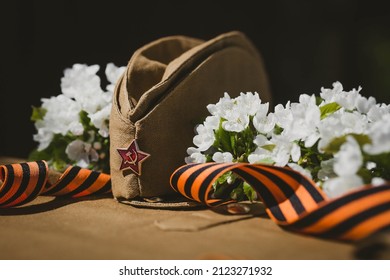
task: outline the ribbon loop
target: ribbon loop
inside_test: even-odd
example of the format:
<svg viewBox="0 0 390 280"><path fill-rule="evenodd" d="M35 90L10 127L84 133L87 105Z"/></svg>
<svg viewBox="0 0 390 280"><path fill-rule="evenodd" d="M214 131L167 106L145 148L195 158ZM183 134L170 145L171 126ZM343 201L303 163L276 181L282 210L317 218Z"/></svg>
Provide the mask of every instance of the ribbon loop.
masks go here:
<svg viewBox="0 0 390 280"><path fill-rule="evenodd" d="M319 237L344 240L358 240L390 226L390 186L389 182L379 187L365 186L358 190L344 195L336 199L329 199L313 181L288 168L256 164L234 163L223 164L213 163L195 164L182 166L171 175L171 185L175 190L188 198L213 206L229 202L218 199L212 198L213 184L221 175L229 171L234 172L256 190L265 206L269 217L282 227L289 230Z"/></svg>
<svg viewBox="0 0 390 280"><path fill-rule="evenodd" d="M0 208L15 207L28 203L40 195L48 195L78 197L94 194L101 194L110 192L111 188L110 175L74 166L69 166L54 185L48 182L49 171L47 163L43 161L32 162L4 165L0 166L0 180L3 182L0 186Z"/></svg>
<svg viewBox="0 0 390 280"><path fill-rule="evenodd" d="M257 164L235 163L206 163L185 165L176 170L171 177L171 186L182 195L190 199L212 206L229 203L233 200L224 200L213 197L213 184L220 176L229 171L235 173L254 188L265 205L268 216L279 225L287 230L324 238L335 239L350 241L361 239L381 230L390 228L390 183L388 182L380 186L364 186L358 190L346 194L335 199L329 199L313 181L288 168ZM57 181L51 184L48 179L49 175L48 164L44 161L32 162L0 166L0 208L15 207L29 202L41 195L46 195L78 197L94 194L103 194L111 191L110 175L72 166L67 168Z"/></svg>

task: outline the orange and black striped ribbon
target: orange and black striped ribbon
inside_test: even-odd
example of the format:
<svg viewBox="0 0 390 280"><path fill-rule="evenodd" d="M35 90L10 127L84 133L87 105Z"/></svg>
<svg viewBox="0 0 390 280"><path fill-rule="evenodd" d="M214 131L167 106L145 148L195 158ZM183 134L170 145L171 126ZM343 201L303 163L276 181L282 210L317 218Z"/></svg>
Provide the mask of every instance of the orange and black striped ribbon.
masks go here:
<svg viewBox="0 0 390 280"><path fill-rule="evenodd" d="M2 183L0 186L0 208L15 207L28 203L40 195L79 197L94 194L101 194L111 192L111 187L110 176L106 174L81 168L76 166L69 166L59 178L57 182L50 184L48 179L49 173L48 164L44 161L38 161L32 162L4 165L0 166L0 180Z"/></svg>
<svg viewBox="0 0 390 280"><path fill-rule="evenodd" d="M229 163L223 164L213 163L184 165L171 175L171 184L174 189L186 197L210 206L215 206L232 202L213 197L213 183L224 173L230 171L234 172L254 188L265 205L270 218L282 227L289 230L318 237L354 241L384 229L390 229L390 183L374 187L366 186L335 199L330 199L310 180L291 169L266 165ZM77 167L69 167L54 184L50 184L48 179L49 171L46 161L38 161L25 163L5 165L0 166L0 208L15 207L28 203L40 195L79 197L94 194L101 194L111 192L110 175Z"/></svg>
<svg viewBox="0 0 390 280"><path fill-rule="evenodd" d="M213 183L224 173L231 171L235 173L253 187L266 207L269 217L282 227L292 231L319 237L349 241L359 240L376 232L390 228L390 183L379 186L365 186L356 191L351 192L335 199L329 199L315 183L291 169L267 165L238 163L207 163L203 164L193 164L182 166L171 175L171 186L181 194L188 198L211 206L215 206L232 202L213 197Z"/></svg>

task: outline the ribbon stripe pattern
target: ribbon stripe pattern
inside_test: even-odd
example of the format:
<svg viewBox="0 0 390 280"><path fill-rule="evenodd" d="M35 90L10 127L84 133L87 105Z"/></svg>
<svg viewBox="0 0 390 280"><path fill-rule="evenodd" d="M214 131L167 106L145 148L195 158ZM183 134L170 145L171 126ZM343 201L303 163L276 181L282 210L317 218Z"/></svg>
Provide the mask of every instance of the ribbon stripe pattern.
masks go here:
<svg viewBox="0 0 390 280"><path fill-rule="evenodd" d="M232 200L224 200L213 195L213 184L220 176L229 171L233 172L253 187L264 204L268 215L272 220L284 229L321 238L335 239L347 241L353 241L361 239L381 230L390 229L390 183L386 183L380 186L366 186L334 199L329 199L314 182L289 168L266 165L239 163L205 163L184 165L176 170L171 176L171 187L186 198L197 201L212 207L232 202ZM95 194L102 194L111 192L111 184L110 175L74 166L69 166L56 182L50 184L48 164L44 161L4 165L0 166L0 208L16 207L28 203L40 195L79 197Z"/></svg>
<svg viewBox="0 0 390 280"><path fill-rule="evenodd" d="M304 234L325 238L352 241L364 238L376 232L390 227L390 184L388 183L376 187L366 186L335 199L329 199L315 183L298 173L288 168L256 164L234 163L206 163L186 165L176 170L171 177L171 185L176 191L189 198L210 206L225 204L231 202L215 198L211 195L213 190L213 183L224 173L232 171L253 187L266 207L266 211L271 219L284 229Z"/></svg>
<svg viewBox="0 0 390 280"><path fill-rule="evenodd" d="M101 194L111 192L111 187L110 176L106 174L81 168L76 166L69 166L54 185L48 182L49 171L47 163L43 161L25 163L4 165L0 166L0 179L3 183L0 187L0 208L15 207L28 203L40 195L79 197L94 194Z"/></svg>

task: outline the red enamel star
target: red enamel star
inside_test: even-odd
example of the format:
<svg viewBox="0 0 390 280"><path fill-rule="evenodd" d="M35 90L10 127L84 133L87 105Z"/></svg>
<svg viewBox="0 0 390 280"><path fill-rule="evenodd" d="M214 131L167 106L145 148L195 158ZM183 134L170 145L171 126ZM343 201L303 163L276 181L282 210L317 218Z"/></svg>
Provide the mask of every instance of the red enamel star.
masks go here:
<svg viewBox="0 0 390 280"><path fill-rule="evenodd" d="M136 141L137 140L133 140L127 149L122 148L118 148L117 150L120 155L122 159L120 170L127 169L131 169L135 174L140 175L141 175L141 163L145 160L151 155L140 150Z"/></svg>

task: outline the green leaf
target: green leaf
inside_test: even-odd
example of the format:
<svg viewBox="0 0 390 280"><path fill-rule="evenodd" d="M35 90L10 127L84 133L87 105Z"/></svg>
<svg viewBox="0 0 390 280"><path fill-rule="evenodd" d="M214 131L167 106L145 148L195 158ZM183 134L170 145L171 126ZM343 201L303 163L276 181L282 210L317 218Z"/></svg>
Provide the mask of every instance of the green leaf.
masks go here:
<svg viewBox="0 0 390 280"><path fill-rule="evenodd" d="M249 125L243 132L243 136L241 142L242 140L243 145L243 149L240 153L244 155L244 159L246 163L247 161L247 157L256 150L257 146L254 142L253 142L256 136L257 132L253 126L254 125Z"/></svg>
<svg viewBox="0 0 390 280"><path fill-rule="evenodd" d="M234 183L235 178L233 177L232 176L233 173L230 170L229 172L227 172L222 175L218 178L214 184L222 184L227 183L228 179L231 178L232 178Z"/></svg>
<svg viewBox="0 0 390 280"><path fill-rule="evenodd" d="M366 168L362 167L364 168L360 168L357 173L363 180L364 183L366 184L370 183L372 179L372 175L371 171Z"/></svg>
<svg viewBox="0 0 390 280"><path fill-rule="evenodd" d="M284 129L278 125L276 124L274 128L274 134L276 135L280 135L283 131Z"/></svg>
<svg viewBox="0 0 390 280"><path fill-rule="evenodd" d="M341 108L341 107L338 103L334 102L330 103L320 107L321 116L321 120L325 118L329 115L335 112Z"/></svg>
<svg viewBox="0 0 390 280"><path fill-rule="evenodd" d="M40 151L39 151L36 149L35 149L29 154L28 159L28 161L34 161L45 160L49 160L51 157L50 153L48 153L47 149Z"/></svg>
<svg viewBox="0 0 390 280"><path fill-rule="evenodd" d="M242 182L236 181L237 177L234 173L230 172L227 172L220 176L217 180L213 185L214 190L213 197L218 198L227 198L233 189L237 187L237 186Z"/></svg>
<svg viewBox="0 0 390 280"><path fill-rule="evenodd" d="M213 162L212 157L214 155L209 154L205 154L206 158L206 162Z"/></svg>
<svg viewBox="0 0 390 280"><path fill-rule="evenodd" d="M323 99L319 96L315 96L316 101L316 105L318 106L325 100Z"/></svg>
<svg viewBox="0 0 390 280"><path fill-rule="evenodd" d="M35 122L39 120L43 120L44 117L47 112L48 111L44 108L40 107L34 107L33 105L32 110L31 121Z"/></svg>
<svg viewBox="0 0 390 280"><path fill-rule="evenodd" d="M53 161L53 168L58 171L64 171L66 168L68 164L63 160L58 159L55 161Z"/></svg>
<svg viewBox="0 0 390 280"><path fill-rule="evenodd" d="M374 169L370 170L372 174L372 177L380 177L385 179L386 180L390 180L390 152L386 152L388 153L383 153L375 155L369 155L365 154L365 160L373 162L375 162L377 166Z"/></svg>
<svg viewBox="0 0 390 280"><path fill-rule="evenodd" d="M257 199L257 194L256 192L248 183L244 182L243 185L243 190L246 196L251 202Z"/></svg>
<svg viewBox="0 0 390 280"><path fill-rule="evenodd" d="M232 190L230 194L230 198L237 201L241 201L246 200L246 197L242 187L240 187L242 186L238 187Z"/></svg>
<svg viewBox="0 0 390 280"><path fill-rule="evenodd" d="M362 146L366 144L371 144L371 140L369 136L364 134L359 134L351 133L353 134L349 134L354 137L357 142L358 142L360 146Z"/></svg>
<svg viewBox="0 0 390 280"><path fill-rule="evenodd" d="M91 125L91 121L89 117L88 118L88 113L82 110L83 111L80 111L79 115L79 119L84 128L85 129L87 130Z"/></svg>
<svg viewBox="0 0 390 280"><path fill-rule="evenodd" d="M346 136L341 136L343 137L338 137L332 140L326 148L324 149L325 153L329 153L332 154L337 153L340 149L341 145L343 145L346 141Z"/></svg>
<svg viewBox="0 0 390 280"><path fill-rule="evenodd" d="M229 152L233 154L233 151L231 145L231 140L230 136L231 136L229 132L224 130L222 126L222 124L224 120L222 119L221 119L219 127L214 133L215 137L215 141L213 145L214 146L219 150L223 152Z"/></svg>
<svg viewBox="0 0 390 280"><path fill-rule="evenodd" d="M261 146L261 148L266 150L272 152L276 145L274 144L269 144Z"/></svg>
<svg viewBox="0 0 390 280"><path fill-rule="evenodd" d="M326 153L330 153L332 154L337 153L340 149L341 145L343 145L346 141L348 136L352 136L358 143L361 147L362 146L366 144L370 144L371 142L371 140L368 135L363 134L359 134L351 133L352 134L348 134L341 137L338 137L332 140L330 143L324 150Z"/></svg>
<svg viewBox="0 0 390 280"><path fill-rule="evenodd" d="M230 145L233 151L233 156L236 155L237 155L237 146L236 135L235 133L231 133L230 136Z"/></svg>

